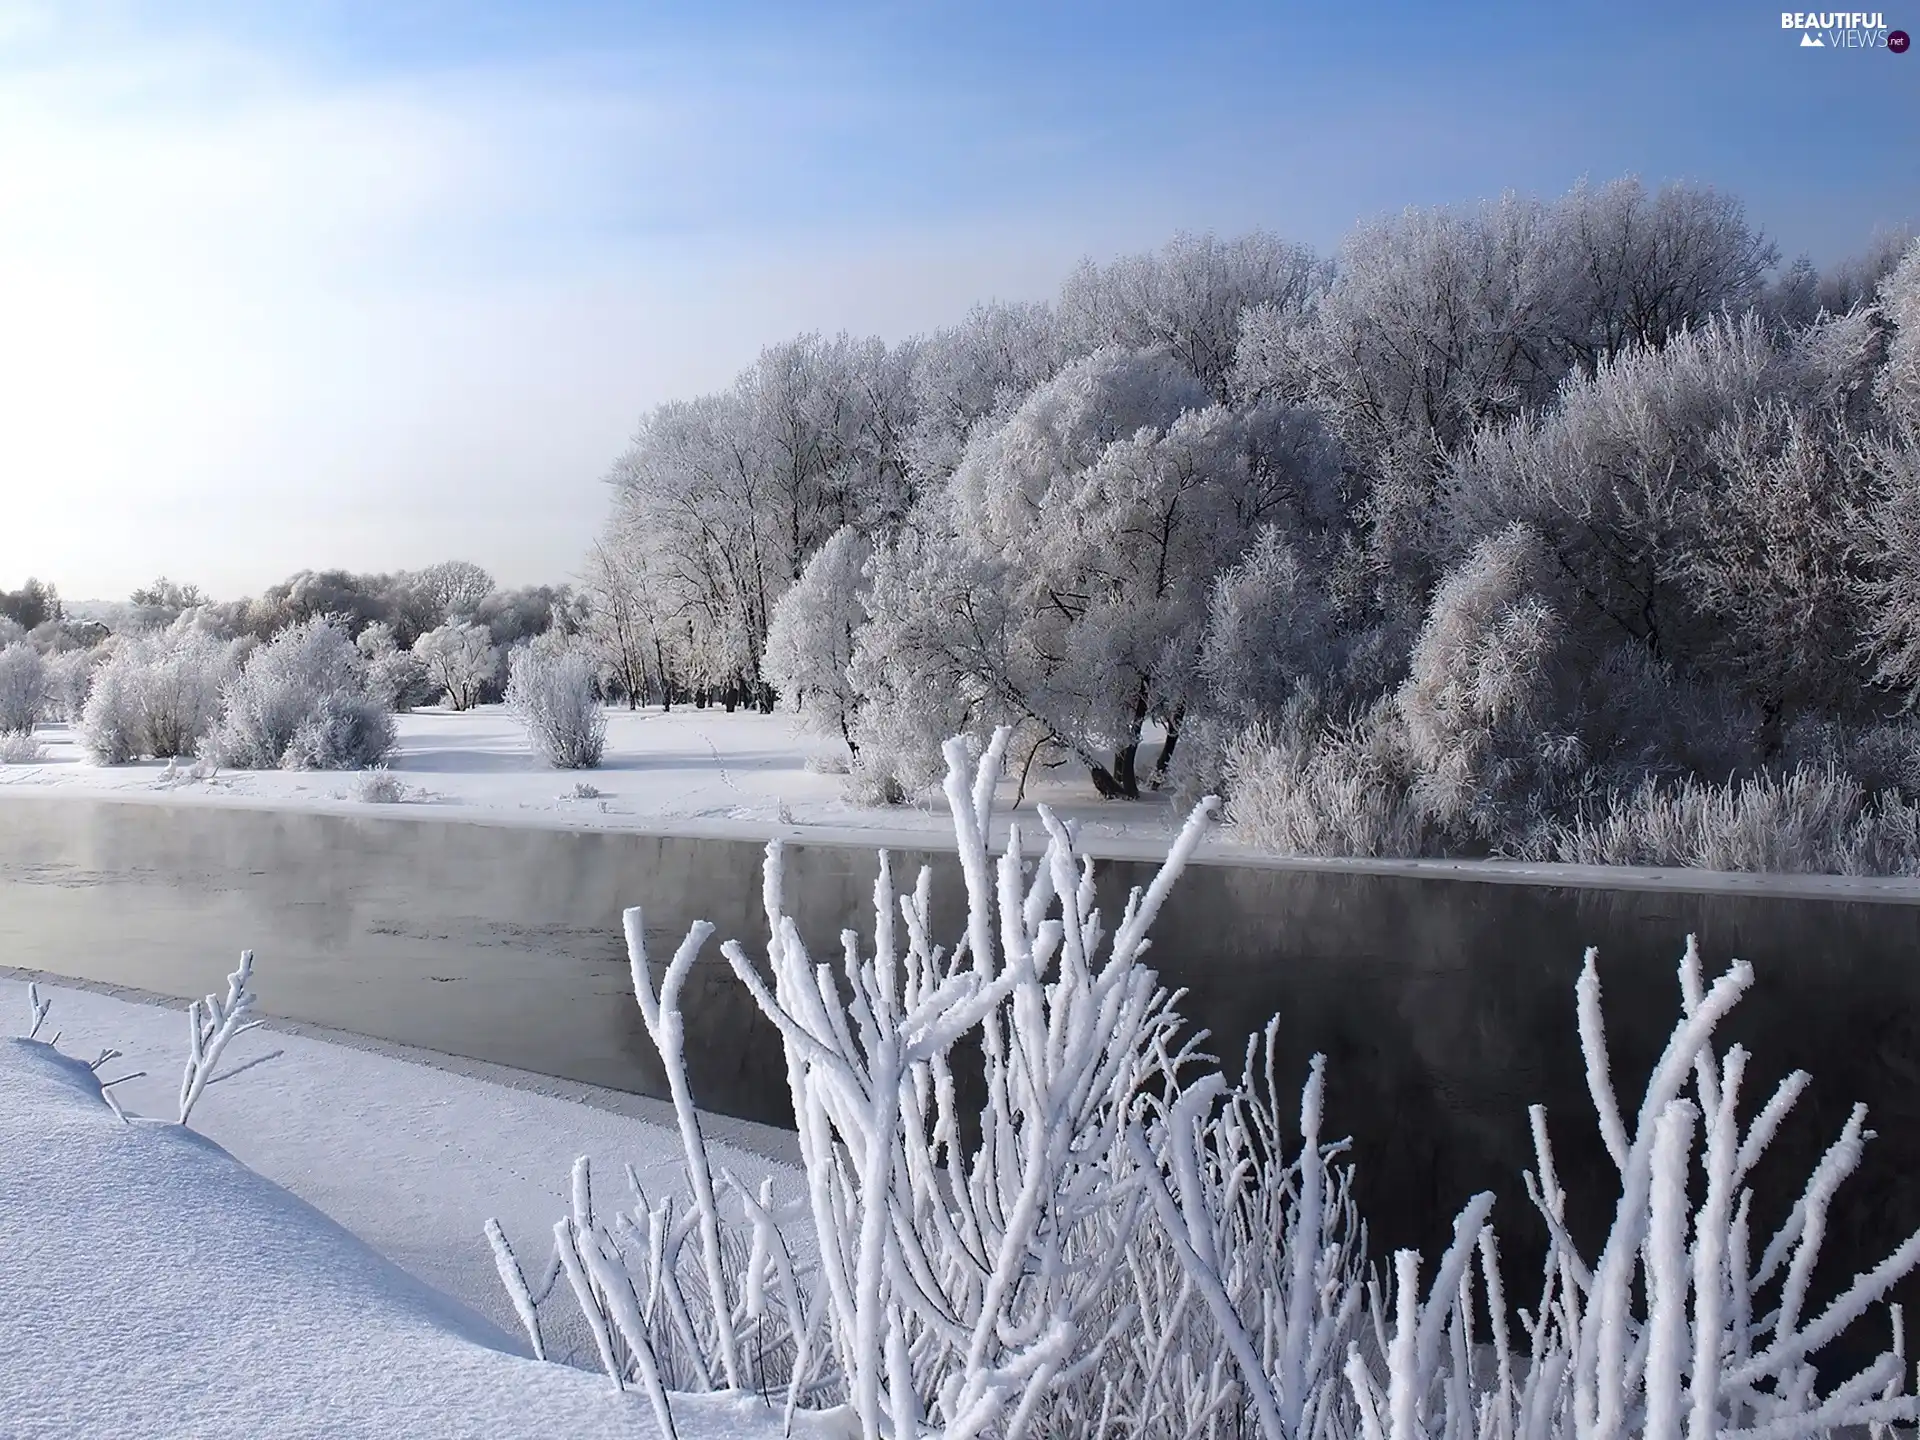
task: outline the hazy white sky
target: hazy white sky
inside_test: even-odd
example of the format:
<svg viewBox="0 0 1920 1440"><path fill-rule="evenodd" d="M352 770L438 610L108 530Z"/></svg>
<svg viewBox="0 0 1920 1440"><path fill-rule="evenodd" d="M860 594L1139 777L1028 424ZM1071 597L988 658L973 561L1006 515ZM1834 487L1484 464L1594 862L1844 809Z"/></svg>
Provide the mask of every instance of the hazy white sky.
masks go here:
<svg viewBox="0 0 1920 1440"><path fill-rule="evenodd" d="M1599 20L1528 21L1528 7L1485 6L1429 35L1415 6L1388 6L1378 32L1343 27L1327 7L1226 4L1176 22L1171 6L1063 4L1037 17L1015 4L714 5L170 4L164 27L130 4L0 2L0 589L37 574L70 598L116 598L160 572L230 598L309 566L380 570L469 557L512 584L570 576L603 510L602 475L647 407L722 385L764 345L809 328L900 336L957 319L976 299L1048 295L1078 258L1156 245L1178 229L1268 228L1328 247L1358 215L1521 188L1557 193L1583 173L1686 174L1734 188L1786 246L1833 254L1920 205L1920 171L1888 120L1920 119L1920 57L1894 87L1883 72L1796 69L1749 6L1672 36L1691 58ZM1863 144L1797 171L1769 136L1841 95L1871 111ZM1580 87L1626 107L1597 131ZM1488 78L1508 74L1495 117Z"/></svg>

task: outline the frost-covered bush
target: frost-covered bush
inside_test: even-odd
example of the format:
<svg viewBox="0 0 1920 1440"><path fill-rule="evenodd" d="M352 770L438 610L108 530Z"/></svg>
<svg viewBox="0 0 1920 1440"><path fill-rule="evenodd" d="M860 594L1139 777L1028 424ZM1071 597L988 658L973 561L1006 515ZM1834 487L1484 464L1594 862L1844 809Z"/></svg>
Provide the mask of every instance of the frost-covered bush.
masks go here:
<svg viewBox="0 0 1920 1440"><path fill-rule="evenodd" d="M367 687L369 695L381 708L391 713L402 713L430 700L434 693L425 662L416 654L398 645L392 627L384 622L376 622L361 630L355 643L367 663Z"/></svg>
<svg viewBox="0 0 1920 1440"><path fill-rule="evenodd" d="M963 935L933 943L930 870L903 894L882 855L870 935L846 929L839 963L816 962L787 907L780 845L768 846L764 894L770 941L762 958L729 941L721 952L783 1043L804 1175L796 1199L714 1165L688 1085L680 993L713 927L698 922L663 969L649 960L641 911L624 914L635 994L673 1093L691 1201L648 1198L631 1169L632 1208L611 1203L579 1160L548 1264L533 1282L497 1221L485 1227L503 1281L538 1357L548 1354L541 1308L563 1275L609 1376L641 1387L670 1434L673 1389L777 1391L791 1412L840 1408L862 1439L1036 1435L1368 1440L1612 1440L1616 1437L1825 1436L1919 1420L1896 1310L1893 1348L1852 1378L1816 1373L1815 1358L1920 1262L1918 1234L1814 1313L1807 1299L1837 1193L1873 1137L1858 1106L1792 1206L1756 1194L1755 1167L1810 1080L1796 1071L1742 1124L1748 1053L1713 1034L1755 978L1743 961L1709 981L1691 937L1679 967L1681 1015L1633 1110L1613 1090L1596 954L1589 951L1574 996L1590 1097L1619 1183L1612 1227L1593 1250L1572 1237L1543 1108L1530 1111L1536 1157L1527 1188L1548 1237L1540 1287L1516 1308L1504 1292L1489 1193L1467 1202L1429 1282L1411 1249L1375 1271L1341 1151L1322 1136L1327 1067L1314 1057L1294 1113L1280 1099L1271 1025L1233 1080L1183 1038L1175 1001L1142 962L1147 930L1204 830L1208 806L1196 812L1150 886L1134 891L1109 932L1094 906L1093 868L1064 824L1042 811L1048 845L1028 864L1017 829L998 858L986 846L1005 729L969 778L965 745L950 743L947 791L969 903ZM985 1082L977 1127L962 1124L952 1059L965 1040ZM1775 1231L1754 1230L1754 1215L1785 1215Z"/></svg>
<svg viewBox="0 0 1920 1440"><path fill-rule="evenodd" d="M0 647L0 733L29 733L42 718L47 705L47 686L46 665L39 652L22 639Z"/></svg>
<svg viewBox="0 0 1920 1440"><path fill-rule="evenodd" d="M219 720L222 692L232 673L229 647L202 633L121 638L112 644L107 658L95 668L79 724L81 743L97 764L120 764L146 756L165 758L191 755Z"/></svg>
<svg viewBox="0 0 1920 1440"><path fill-rule="evenodd" d="M28 631L9 616L0 613L0 648L5 648L27 639Z"/></svg>
<svg viewBox="0 0 1920 1440"><path fill-rule="evenodd" d="M483 687L498 675L501 656L488 631L480 625L453 621L422 634L413 644L412 653L425 665L428 682L443 693L451 709L464 712L478 702Z"/></svg>
<svg viewBox="0 0 1920 1440"><path fill-rule="evenodd" d="M379 764L393 747L394 732L391 720L366 691L366 663L342 627L324 616L291 627L252 653L224 693L225 711L209 739L209 756L219 764L246 769L292 768L357 769Z"/></svg>
<svg viewBox="0 0 1920 1440"><path fill-rule="evenodd" d="M325 691L297 727L281 759L281 768L315 770L352 770L378 763L392 751L396 737L392 716L369 696L343 689Z"/></svg>
<svg viewBox="0 0 1920 1440"><path fill-rule="evenodd" d="M506 697L507 708L525 725L531 745L540 757L555 768L579 769L596 767L603 757L607 724L605 712L596 695L593 660L583 649L561 642L534 641L511 652Z"/></svg>
<svg viewBox="0 0 1920 1440"><path fill-rule="evenodd" d="M1221 762L1227 792L1230 834L1236 841L1273 854L1370 857L1444 854L1450 835L1413 797L1414 769L1400 718L1386 702L1343 724L1326 724L1306 705L1292 707L1277 724L1257 724L1228 740Z"/></svg>

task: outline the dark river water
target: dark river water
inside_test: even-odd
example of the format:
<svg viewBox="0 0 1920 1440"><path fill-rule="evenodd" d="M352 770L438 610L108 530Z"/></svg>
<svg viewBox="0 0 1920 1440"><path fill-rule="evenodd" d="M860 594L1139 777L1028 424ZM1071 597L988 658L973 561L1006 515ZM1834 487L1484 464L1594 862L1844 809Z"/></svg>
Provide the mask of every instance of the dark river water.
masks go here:
<svg viewBox="0 0 1920 1440"><path fill-rule="evenodd" d="M1758 981L1722 1031L1750 1048L1747 1115L1790 1068L1809 1069L1815 1083L1757 1174L1756 1230L1777 1222L1857 1100L1867 1101L1876 1138L1859 1173L1842 1189L1823 1262L1823 1296L1920 1227L1920 904L1593 888L1202 864L1188 870L1159 917L1151 959L1236 1069L1246 1036L1279 1013L1282 1082L1293 1097L1313 1051L1329 1056L1327 1134L1353 1136L1358 1195L1378 1254L1408 1244L1435 1256L1470 1193L1491 1188L1508 1268L1530 1275L1546 1239L1519 1180L1533 1162L1525 1109L1546 1103L1575 1235L1590 1245L1609 1221L1616 1189L1593 1120L1577 1046L1573 988L1585 946L1598 944L1616 1084L1628 1117L1679 1010L1675 966L1688 932L1698 933L1710 976L1736 955L1753 963ZM242 947L257 951L257 989L266 1012L594 1084L660 1095L664 1088L631 995L619 922L623 906L644 905L653 956L663 962L695 918L719 927L685 997L696 1099L708 1109L778 1124L788 1120L778 1048L717 952L722 937L764 946L757 843L5 795L0 798L0 963L187 996L218 988ZM846 924L870 933L874 854L846 846L789 844L788 903L817 954L834 955ZM959 877L952 856L895 851L897 876L932 862L942 938L960 933ZM1153 866L1110 860L1097 871L1109 915ZM1879 1313L1864 1341L1884 1344ZM1901 1288L1912 1314L1920 1285Z"/></svg>

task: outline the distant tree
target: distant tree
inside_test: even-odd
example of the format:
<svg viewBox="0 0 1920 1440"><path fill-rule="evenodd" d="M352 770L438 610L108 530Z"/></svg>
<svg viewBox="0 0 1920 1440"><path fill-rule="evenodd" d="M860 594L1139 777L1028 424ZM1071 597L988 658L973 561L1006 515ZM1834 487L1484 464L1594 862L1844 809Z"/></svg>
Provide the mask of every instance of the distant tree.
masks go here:
<svg viewBox="0 0 1920 1440"><path fill-rule="evenodd" d="M63 612L56 590L51 584L29 577L18 591L0 591L0 616L12 621L23 630L30 631L47 621L61 618Z"/></svg>
<svg viewBox="0 0 1920 1440"><path fill-rule="evenodd" d="M149 609L170 611L176 614L209 603L208 598L195 584L179 584L162 575L149 585L137 588L130 593L129 600L134 606Z"/></svg>
<svg viewBox="0 0 1920 1440"><path fill-rule="evenodd" d="M657 687L664 702L670 709L673 697L664 656L664 639L657 611L658 597L650 592L644 569L644 551L636 547L618 547L604 537L593 544L587 560L585 586L588 608L583 627L584 641L602 673L633 710L647 698L649 687Z"/></svg>
<svg viewBox="0 0 1920 1440"><path fill-rule="evenodd" d="M493 578L484 568L467 561L454 560L435 563L411 575L411 587L423 598L433 625L438 625L452 619L469 617L496 587Z"/></svg>
<svg viewBox="0 0 1920 1440"><path fill-rule="evenodd" d="M907 468L917 489L943 484L960 462L972 427L991 416L1003 417L1033 389L1053 377L1068 358L1055 315L1048 304L995 302L974 307L961 324L932 333L915 347L912 359L912 422L907 441Z"/></svg>
<svg viewBox="0 0 1920 1440"><path fill-rule="evenodd" d="M42 717L48 701L46 665L39 652L22 639L0 646L0 735L31 732Z"/></svg>
<svg viewBox="0 0 1920 1440"><path fill-rule="evenodd" d="M567 770L598 767L604 752L607 719L594 692L592 661L583 647L553 632L514 649L509 658L509 677L505 693L506 707L526 727L533 750L549 765Z"/></svg>
<svg viewBox="0 0 1920 1440"><path fill-rule="evenodd" d="M413 653L424 663L429 682L444 692L451 708L457 711L469 710L478 700L483 686L495 678L500 668L501 654L485 628L477 624L453 622L423 634L414 642Z"/></svg>

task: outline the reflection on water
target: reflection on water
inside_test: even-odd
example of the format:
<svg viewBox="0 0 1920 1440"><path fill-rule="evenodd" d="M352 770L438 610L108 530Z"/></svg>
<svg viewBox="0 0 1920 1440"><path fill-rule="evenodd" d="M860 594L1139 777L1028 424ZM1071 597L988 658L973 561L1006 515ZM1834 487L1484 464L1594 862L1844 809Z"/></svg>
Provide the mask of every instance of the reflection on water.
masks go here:
<svg viewBox="0 0 1920 1440"><path fill-rule="evenodd" d="M1919 905L1626 891L1201 865L1190 870L1162 910L1151 958L1234 1067L1247 1036L1279 1012L1283 1085L1297 1082L1314 1050L1329 1056L1328 1134L1353 1134L1359 1196L1379 1252L1406 1244L1436 1255L1459 1205L1477 1189L1494 1189L1503 1249L1517 1275L1545 1245L1519 1179L1532 1162L1525 1107L1546 1104L1576 1236L1590 1244L1609 1220L1613 1189L1578 1060L1572 988L1585 946L1599 945L1616 1085L1629 1112L1679 1009L1674 967L1688 931L1698 933L1710 973L1737 955L1754 963L1758 982L1724 1029L1751 1050L1748 1114L1790 1068L1809 1069L1816 1082L1757 1175L1756 1233L1769 1233L1857 1099L1868 1102L1877 1139L1834 1213L1823 1294L1920 1228ZM187 996L215 988L241 947L258 951L258 988L265 1011L595 1084L659 1094L665 1087L632 1001L618 916L625 905L644 905L651 953L663 963L695 918L719 927L685 989L695 1096L710 1109L780 1124L788 1117L779 1046L717 953L720 938L763 948L758 845L742 842L8 796L0 800L0 962ZM835 955L846 923L870 933L874 856L855 848L789 845L788 899L817 954ZM951 857L895 852L897 876L933 862L939 934L960 933L959 876ZM1106 860L1096 870L1109 914L1152 867Z"/></svg>

